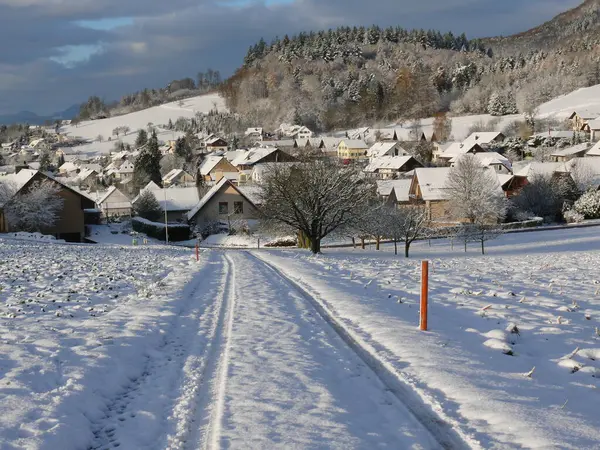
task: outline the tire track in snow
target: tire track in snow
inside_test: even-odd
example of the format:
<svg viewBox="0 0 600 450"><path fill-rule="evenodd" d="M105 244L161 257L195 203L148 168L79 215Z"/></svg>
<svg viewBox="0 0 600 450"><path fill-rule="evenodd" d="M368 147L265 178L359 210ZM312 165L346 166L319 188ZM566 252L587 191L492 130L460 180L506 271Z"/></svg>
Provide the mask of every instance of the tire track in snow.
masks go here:
<svg viewBox="0 0 600 450"><path fill-rule="evenodd" d="M314 297L305 289L274 266L253 253L245 252L250 256L280 278L293 290L300 294L346 344L374 373L378 378L423 427L430 433L442 448L450 450L473 448L480 448L479 443L471 439L459 430L454 429L451 424L425 404L411 388L404 383L401 376L389 365L373 351L368 348L356 339L351 331L344 326L341 320L337 318L329 311L327 307Z"/></svg>
<svg viewBox="0 0 600 450"><path fill-rule="evenodd" d="M168 438L168 449L176 450L193 449L218 449L221 433L221 427L225 403L225 392L229 362L229 347L232 330L235 304L235 265L229 256L223 254L224 268L221 279L221 287L218 297L215 301L217 307L214 315L215 319L211 328L210 338L204 349L204 357L197 362L192 359L190 367L186 365L186 377L182 387L183 394L174 410L179 411L176 435Z"/></svg>

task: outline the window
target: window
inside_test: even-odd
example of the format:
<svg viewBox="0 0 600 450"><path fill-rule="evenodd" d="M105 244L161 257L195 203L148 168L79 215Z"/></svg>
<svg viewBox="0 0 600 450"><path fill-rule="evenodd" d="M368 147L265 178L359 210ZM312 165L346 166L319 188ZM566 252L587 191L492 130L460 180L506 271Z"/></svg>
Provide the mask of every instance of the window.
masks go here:
<svg viewBox="0 0 600 450"><path fill-rule="evenodd" d="M228 202L219 202L219 213L220 215L224 215L228 214Z"/></svg>
<svg viewBox="0 0 600 450"><path fill-rule="evenodd" d="M234 202L234 214L243 214L243 202L241 201L238 201Z"/></svg>

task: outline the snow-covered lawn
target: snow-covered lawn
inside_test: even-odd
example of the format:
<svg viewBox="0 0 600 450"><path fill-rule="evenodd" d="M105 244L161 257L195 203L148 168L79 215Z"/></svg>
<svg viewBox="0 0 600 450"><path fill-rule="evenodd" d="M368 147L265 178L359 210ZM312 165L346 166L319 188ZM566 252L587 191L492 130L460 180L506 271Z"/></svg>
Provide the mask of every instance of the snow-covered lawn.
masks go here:
<svg viewBox="0 0 600 450"><path fill-rule="evenodd" d="M104 416L107 402L128 383L142 374L149 352L158 346L162 333L173 323L178 311L189 297L182 294L182 290L199 266L190 253L159 246L143 248L126 248L108 246L51 244L0 239L0 412L0 449L41 448L52 449L85 448L93 439L93 424Z"/></svg>
<svg viewBox="0 0 600 450"><path fill-rule="evenodd" d="M596 85L590 87L578 89L570 93L556 98L539 106L538 113L541 117L547 117L566 118L574 112L594 112L600 116L600 85Z"/></svg>
<svg viewBox="0 0 600 450"><path fill-rule="evenodd" d="M474 247L466 254L452 250L447 242L416 243L411 260L394 256L389 245L381 252L348 249L328 250L317 258L296 250L262 251L255 254L276 266L307 290L336 317L361 345L395 368L404 380L442 419L451 424L473 445L483 448L560 448L585 449L598 448L600 440L600 297L600 232L596 228L505 235L489 245L489 255L481 256ZM431 259L429 332L418 332L421 257Z"/></svg>

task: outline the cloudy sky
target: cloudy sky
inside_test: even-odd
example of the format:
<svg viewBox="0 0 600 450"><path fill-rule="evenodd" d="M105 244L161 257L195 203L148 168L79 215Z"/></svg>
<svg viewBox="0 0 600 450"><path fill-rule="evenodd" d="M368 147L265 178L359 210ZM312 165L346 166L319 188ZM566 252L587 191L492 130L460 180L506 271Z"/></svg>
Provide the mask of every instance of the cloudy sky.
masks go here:
<svg viewBox="0 0 600 450"><path fill-rule="evenodd" d="M432 28L460 33L465 31L469 37L480 37L518 32L544 22L563 10L577 5L580 0L265 0L0 0L0 35L3 44L0 53L0 114L28 110L41 114L48 114L81 102L91 95L98 95L108 100L113 100L128 92L147 87L161 87L172 79L195 75L199 70L216 69L227 75L238 67L248 47L263 36L266 40L303 30L319 29L345 25L400 25L407 28Z"/></svg>

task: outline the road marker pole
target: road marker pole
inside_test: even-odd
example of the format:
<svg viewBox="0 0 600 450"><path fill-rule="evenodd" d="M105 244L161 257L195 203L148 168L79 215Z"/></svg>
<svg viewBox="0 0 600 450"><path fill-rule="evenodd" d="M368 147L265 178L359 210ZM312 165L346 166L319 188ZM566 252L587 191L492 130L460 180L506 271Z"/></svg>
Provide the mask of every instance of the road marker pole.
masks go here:
<svg viewBox="0 0 600 450"><path fill-rule="evenodd" d="M426 259L421 262L422 275L421 273L421 290L420 313L420 331L427 331L428 327L428 275L429 263Z"/></svg>

